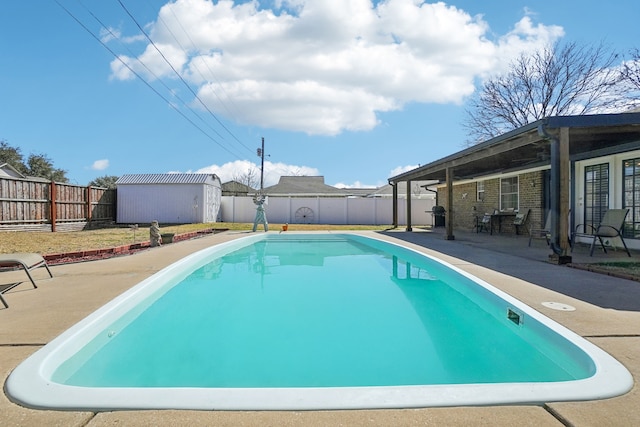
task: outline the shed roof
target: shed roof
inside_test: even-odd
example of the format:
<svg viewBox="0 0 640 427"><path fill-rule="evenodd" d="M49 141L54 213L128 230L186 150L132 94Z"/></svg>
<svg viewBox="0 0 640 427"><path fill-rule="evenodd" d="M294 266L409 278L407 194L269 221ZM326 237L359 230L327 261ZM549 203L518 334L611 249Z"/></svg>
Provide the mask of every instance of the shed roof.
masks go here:
<svg viewBox="0 0 640 427"><path fill-rule="evenodd" d="M169 173L167 174L127 174L122 176L116 181L116 185L128 185L135 184L139 185L164 184L211 184L218 180L219 183L219 178L214 174L177 173Z"/></svg>

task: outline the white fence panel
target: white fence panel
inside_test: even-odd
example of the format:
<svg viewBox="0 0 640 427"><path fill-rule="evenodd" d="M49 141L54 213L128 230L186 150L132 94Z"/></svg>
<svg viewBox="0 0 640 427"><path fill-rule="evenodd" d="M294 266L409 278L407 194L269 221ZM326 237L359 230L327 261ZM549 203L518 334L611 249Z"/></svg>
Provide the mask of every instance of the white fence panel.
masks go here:
<svg viewBox="0 0 640 427"><path fill-rule="evenodd" d="M269 222L280 223L289 223L290 213L291 208L290 203L290 199L286 198L267 197L267 203L264 207L267 214L267 219ZM255 205L253 205L254 217L255 215ZM254 218L253 216L250 222L253 222ZM283 219L282 221L279 219Z"/></svg>
<svg viewBox="0 0 640 427"><path fill-rule="evenodd" d="M252 223L255 218L255 212L256 206L253 202L252 198L248 197L226 196L222 196L220 215L222 222Z"/></svg>
<svg viewBox="0 0 640 427"><path fill-rule="evenodd" d="M374 198L369 199L367 198L350 198L346 200L348 216L348 224L372 224L376 225L378 224L375 217L376 210L375 205L378 201ZM389 204L389 208L391 208L391 204Z"/></svg>
<svg viewBox="0 0 640 427"><path fill-rule="evenodd" d="M393 220L393 201L389 198L336 198L314 197L269 197L265 206L268 221L274 223L287 223L294 224L299 223L320 224L381 225L391 224ZM222 196L220 220L226 222L253 223L255 216L255 205L250 197L228 196ZM412 225L432 225L431 210L435 203L434 199L412 199ZM398 199L398 217L399 225L406 225L406 199Z"/></svg>
<svg viewBox="0 0 640 427"><path fill-rule="evenodd" d="M347 213L347 203L348 199L344 198L323 198L320 202L322 208L319 213L319 223L324 224L349 224Z"/></svg>

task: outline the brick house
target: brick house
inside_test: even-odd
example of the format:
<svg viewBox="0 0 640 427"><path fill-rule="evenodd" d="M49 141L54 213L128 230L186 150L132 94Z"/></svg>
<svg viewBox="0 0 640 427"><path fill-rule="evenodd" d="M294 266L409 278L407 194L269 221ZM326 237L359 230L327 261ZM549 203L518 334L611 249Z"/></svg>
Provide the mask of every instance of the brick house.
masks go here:
<svg viewBox="0 0 640 427"><path fill-rule="evenodd" d="M640 189L640 150L640 113L624 113L577 116L550 117L533 123L389 179L391 185L418 180L438 180L438 204L444 206L447 212L446 238L455 239L454 230L472 230L476 224L476 217L485 213L505 213L501 232L515 232L511 212L529 212L525 228L542 228L547 215L551 215L552 249L568 257L570 231L573 224L598 224L608 208L630 208L625 225L625 240L630 247L640 249ZM411 220L407 219L407 230L411 232Z"/></svg>

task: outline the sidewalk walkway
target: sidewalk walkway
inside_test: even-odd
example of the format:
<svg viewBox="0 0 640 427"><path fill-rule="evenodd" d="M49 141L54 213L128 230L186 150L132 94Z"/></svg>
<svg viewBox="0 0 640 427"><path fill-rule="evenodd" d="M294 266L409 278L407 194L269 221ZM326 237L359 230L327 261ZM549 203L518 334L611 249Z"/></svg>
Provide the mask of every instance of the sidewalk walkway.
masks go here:
<svg viewBox="0 0 640 427"><path fill-rule="evenodd" d="M443 259L499 288L593 342L623 363L636 378L640 378L640 314L638 293L639 283L546 263L548 251L541 240L528 248L526 238L458 233L455 241L445 241L437 229L433 232L362 232L402 244ZM485 425L562 426L640 425L640 393L636 387L624 396L599 401L550 403L540 406L512 406L433 408L404 410L320 411L295 412L123 411L95 413L88 412L33 410L12 403L4 394L0 394L0 424L25 426L36 425L95 426L116 425L259 425L263 426L356 425L368 426L439 425ZM245 235L241 232L226 232L143 251L134 255L91 262L53 266L54 279L37 276L38 290L22 284L6 295L11 308L0 310L0 377L4 380L19 363L68 328L115 297L166 266L200 249ZM548 300L573 306L576 311L557 311L541 305ZM0 284L4 282L10 273L2 273Z"/></svg>

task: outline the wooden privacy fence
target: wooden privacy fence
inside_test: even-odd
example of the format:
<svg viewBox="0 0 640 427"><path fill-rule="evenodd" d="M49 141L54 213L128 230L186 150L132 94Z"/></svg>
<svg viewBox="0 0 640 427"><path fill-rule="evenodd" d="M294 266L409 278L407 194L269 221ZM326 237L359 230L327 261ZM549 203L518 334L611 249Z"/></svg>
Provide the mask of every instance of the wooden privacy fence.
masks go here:
<svg viewBox="0 0 640 427"><path fill-rule="evenodd" d="M81 230L100 223L109 222L115 222L116 208L116 191L97 187L86 187L69 184L43 180L34 180L6 177L0 177L0 230L29 231L64 231Z"/></svg>

